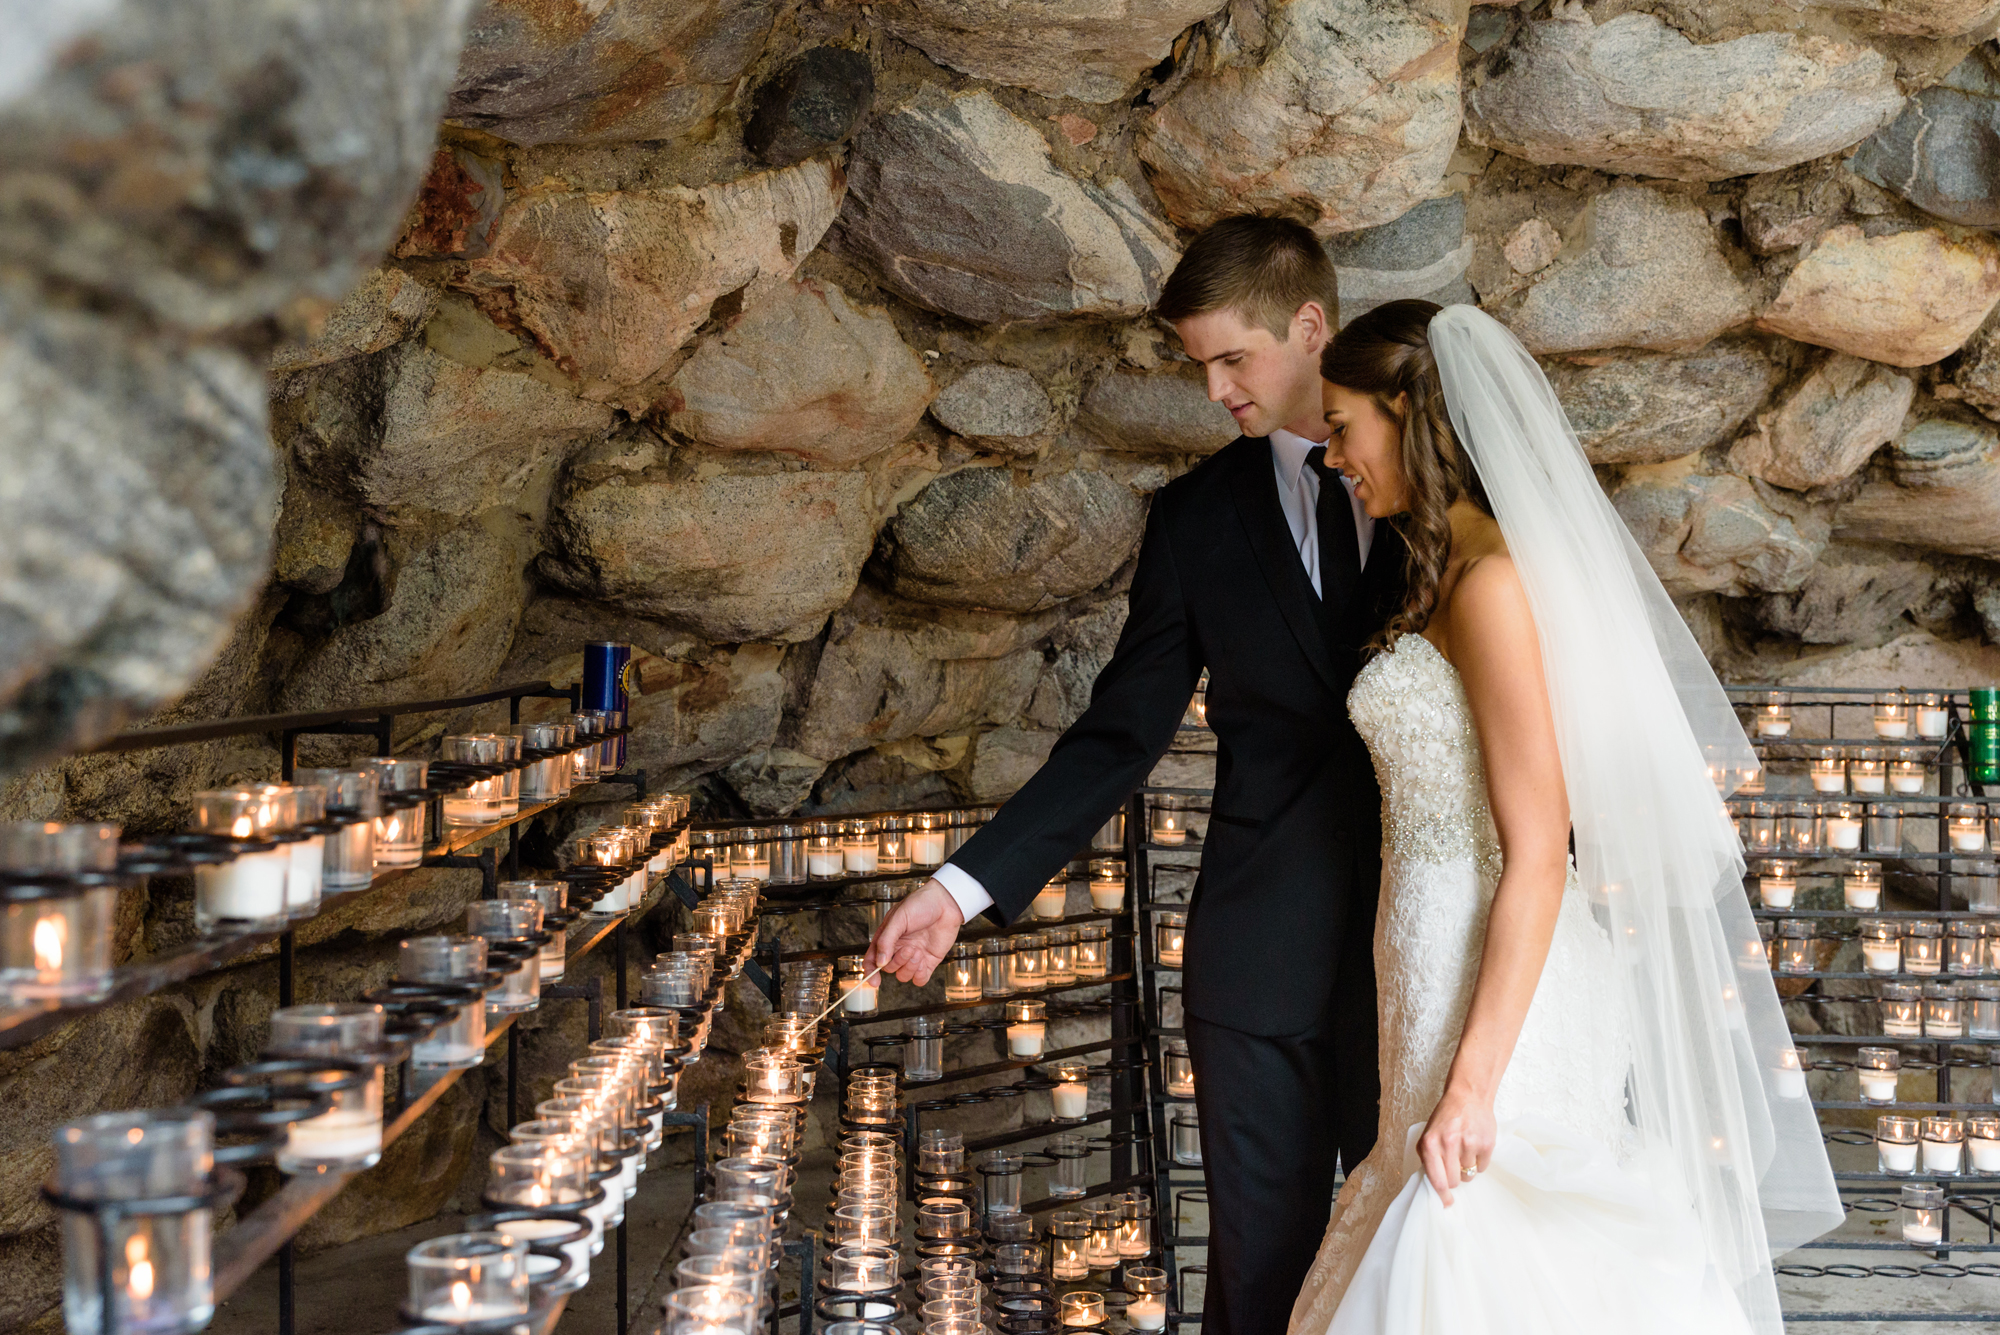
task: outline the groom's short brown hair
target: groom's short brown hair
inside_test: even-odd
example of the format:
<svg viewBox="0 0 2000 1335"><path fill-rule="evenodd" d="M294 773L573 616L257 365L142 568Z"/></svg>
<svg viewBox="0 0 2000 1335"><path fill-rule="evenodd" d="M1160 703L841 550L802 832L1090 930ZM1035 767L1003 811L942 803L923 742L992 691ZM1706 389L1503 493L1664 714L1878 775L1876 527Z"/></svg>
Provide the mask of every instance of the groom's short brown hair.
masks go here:
<svg viewBox="0 0 2000 1335"><path fill-rule="evenodd" d="M1247 323L1260 325L1284 342L1295 312L1308 301L1320 302L1332 327L1339 325L1337 281L1333 264L1315 234L1300 222L1265 214L1243 214L1222 219L1202 231L1188 247L1164 287L1153 312L1168 324L1220 309L1232 309Z"/></svg>

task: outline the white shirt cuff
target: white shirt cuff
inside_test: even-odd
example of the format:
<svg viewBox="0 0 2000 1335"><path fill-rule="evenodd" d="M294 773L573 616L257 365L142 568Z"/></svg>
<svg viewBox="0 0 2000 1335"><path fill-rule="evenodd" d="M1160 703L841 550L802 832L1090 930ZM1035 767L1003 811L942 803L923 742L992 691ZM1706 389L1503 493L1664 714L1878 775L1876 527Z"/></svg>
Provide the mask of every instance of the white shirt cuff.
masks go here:
<svg viewBox="0 0 2000 1335"><path fill-rule="evenodd" d="M968 923L995 902L978 880L962 869L946 862L933 873L933 878L941 883L959 907L964 921Z"/></svg>

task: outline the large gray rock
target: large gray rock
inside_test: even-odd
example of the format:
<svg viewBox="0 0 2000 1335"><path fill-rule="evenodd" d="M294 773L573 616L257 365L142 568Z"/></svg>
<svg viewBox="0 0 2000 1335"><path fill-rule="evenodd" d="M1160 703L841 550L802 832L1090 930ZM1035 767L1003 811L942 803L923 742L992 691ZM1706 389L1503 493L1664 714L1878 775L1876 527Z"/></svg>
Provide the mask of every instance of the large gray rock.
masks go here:
<svg viewBox="0 0 2000 1335"><path fill-rule="evenodd" d="M1475 248L1464 232L1466 206L1463 194L1451 194L1419 203L1398 218L1378 226L1334 235L1326 243L1326 251L1335 264L1338 283L1339 317L1342 324L1386 301L1415 298L1434 301L1441 305L1473 302L1472 290L1464 278Z"/></svg>
<svg viewBox="0 0 2000 1335"><path fill-rule="evenodd" d="M1015 726L1003 726L980 734L974 741L971 754L961 773L960 782L969 800L982 802L1000 802L1016 793L1045 763L1059 734Z"/></svg>
<svg viewBox="0 0 2000 1335"><path fill-rule="evenodd" d="M951 474L932 483L895 518L886 535L886 566L892 590L918 601L1023 612L1046 608L1103 584L1132 556L1144 525L1145 503L1127 485L1086 469L1027 476L1006 468L977 468Z"/></svg>
<svg viewBox="0 0 2000 1335"><path fill-rule="evenodd" d="M774 166L788 165L833 148L853 134L875 96L873 74L865 52L836 47L818 47L805 52L757 89L743 133L744 147L759 160Z"/></svg>
<svg viewBox="0 0 2000 1335"><path fill-rule="evenodd" d="M801 752L783 748L771 748L741 758L724 767L722 777L751 812L760 816L786 815L794 812L810 798L815 784L827 768L827 762Z"/></svg>
<svg viewBox="0 0 2000 1335"><path fill-rule="evenodd" d="M1768 255L1811 242L1841 219L1852 198L1851 181L1838 158L1752 178L1738 205L1738 215L1746 242L1755 253Z"/></svg>
<svg viewBox="0 0 2000 1335"><path fill-rule="evenodd" d="M392 522L409 523L429 513L460 517L517 499L528 479L551 468L571 445L606 434L613 421L612 411L519 372L465 366L413 341L369 359L358 359L282 383L277 398L278 439L293 446L300 463L313 475L339 485Z"/></svg>
<svg viewBox="0 0 2000 1335"><path fill-rule="evenodd" d="M1101 375L1084 394L1075 424L1110 449L1146 454L1206 455L1217 451L1241 435L1233 416L1220 404L1210 400L1201 369L1183 361L1153 373L1116 368Z"/></svg>
<svg viewBox="0 0 2000 1335"><path fill-rule="evenodd" d="M1953 37L1987 28L2000 13L2000 0L1814 0L1813 8L1834 11L1858 28L1887 35L1932 38Z"/></svg>
<svg viewBox="0 0 2000 1335"><path fill-rule="evenodd" d="M597 3L549 5L538 0L487 0L470 31L446 112L448 119L519 144L590 143L673 138L695 129L726 101L734 82L760 53L780 6L776 0L601 0Z"/></svg>
<svg viewBox="0 0 2000 1335"><path fill-rule="evenodd" d="M1989 428L1942 419L1919 422L1895 442L1890 457L1893 478L1871 479L1855 499L1839 509L1835 533L1842 539L1906 543L1931 549L1987 557L2000 556L2000 434Z"/></svg>
<svg viewBox="0 0 2000 1335"><path fill-rule="evenodd" d="M985 362L968 369L939 394L931 406L931 415L949 431L985 446L1021 452L1032 452L1036 440L1055 426L1055 409L1048 395L1032 373L1022 368Z"/></svg>
<svg viewBox="0 0 2000 1335"><path fill-rule="evenodd" d="M1939 575L1923 561L1890 557L1860 549L1834 548L1823 551L1802 586L1794 592L1764 596L1756 602L1756 617L1767 629L1815 644L1838 644L1881 639L1909 627L1905 614L1925 601Z"/></svg>
<svg viewBox="0 0 2000 1335"><path fill-rule="evenodd" d="M1666 350L1693 349L1749 319L1755 311L1750 289L1731 267L1699 203L1683 195L1646 185L1620 182L1590 199L1582 245L1569 247L1524 290L1505 300L1496 312L1532 354L1575 352L1624 346Z"/></svg>
<svg viewBox="0 0 2000 1335"><path fill-rule="evenodd" d="M435 290L398 268L377 269L324 318L316 335L307 344L283 344L273 352L270 368L274 374L298 370L386 348L401 341L423 326L438 306Z"/></svg>
<svg viewBox="0 0 2000 1335"><path fill-rule="evenodd" d="M1824 359L1759 424L1759 430L1738 443L1730 453L1731 468L1798 491L1834 483L1856 472L1877 448L1899 434L1915 393L1914 381L1878 364L1835 353Z"/></svg>
<svg viewBox="0 0 2000 1335"><path fill-rule="evenodd" d="M1856 223L1842 223L1824 232L1785 278L1782 287L1757 320L1759 328L1894 366L1913 367L1937 362L1963 345L2000 301L2000 242L1984 233L1942 228L1913 228L1872 234Z"/></svg>
<svg viewBox="0 0 2000 1335"><path fill-rule="evenodd" d="M866 474L790 471L719 473L706 469L656 465L633 470L611 468L576 480L559 502L549 527L553 550L540 562L540 574L555 585L609 602L636 615L662 619L718 642L809 639L852 592L874 540L877 523Z"/></svg>
<svg viewBox="0 0 2000 1335"><path fill-rule="evenodd" d="M1989 228L2000 224L2000 82L1986 47L1967 57L1943 82L1918 92L1897 119L1862 143L1850 159L1854 173L1904 196L1923 211L1954 223Z"/></svg>
<svg viewBox="0 0 2000 1335"><path fill-rule="evenodd" d="M1755 591L1786 592L1802 586L1828 536L1826 520L1816 511L1802 508L1797 517L1773 509L1748 482L1738 477L1642 472L1627 478L1612 497L1613 504L1670 593L1718 592L1739 597Z"/></svg>
<svg viewBox="0 0 2000 1335"><path fill-rule="evenodd" d="M783 453L838 467L855 465L902 439L921 417L935 390L919 356L902 341L893 322L879 307L856 307L837 286L807 282L779 288L701 344L670 381L669 422L676 431L717 448Z"/></svg>
<svg viewBox="0 0 2000 1335"><path fill-rule="evenodd" d="M1068 728L1087 709L1095 680L1112 655L1128 614L1127 600L1116 597L1062 624L1049 638L1055 654L1047 664L1027 712L1027 719L1040 727L1059 732Z"/></svg>
<svg viewBox="0 0 2000 1335"><path fill-rule="evenodd" d="M1077 180L1058 169L1041 134L982 90L946 95L927 84L910 103L875 118L856 138L849 167L848 195L835 244L905 296L931 309L985 324L1043 320L1066 315L1133 316L1149 308L1179 253L1171 228L1147 213L1129 187L1116 179L1102 186Z"/></svg>
<svg viewBox="0 0 2000 1335"><path fill-rule="evenodd" d="M1042 670L1042 656L1035 644L1059 618L1051 614L1021 618L909 605L864 587L834 616L796 728L796 748L825 762L865 749L916 738L931 738L1018 718L1027 705Z"/></svg>
<svg viewBox="0 0 2000 1335"><path fill-rule="evenodd" d="M1940 398L1959 399L1969 403L1989 418L2000 417L2000 326L1990 319L1967 342L1953 362L1949 379L1938 384L1933 392Z"/></svg>
<svg viewBox="0 0 2000 1335"><path fill-rule="evenodd" d="M1580 5L1520 24L1512 41L1492 48L1474 67L1465 97L1466 132L1472 141L1541 164L1572 163L1620 174L1713 181L1783 168L1847 148L1893 119L1904 104L1893 61L1868 46L1782 32L1760 32L1709 45L1697 45L1650 13L1627 11L1597 26Z"/></svg>
<svg viewBox="0 0 2000 1335"><path fill-rule="evenodd" d="M1550 360L1544 368L1581 443L1592 463L1659 463L1727 442L1777 385L1782 370L1755 341L1725 338L1687 354L1630 353L1584 361Z"/></svg>
<svg viewBox="0 0 2000 1335"><path fill-rule="evenodd" d="M781 289L820 239L840 208L844 185L838 167L813 160L697 190L683 187L603 193L565 190L527 195L508 203L487 256L471 261L469 282L500 300L547 354L578 380L587 396L650 406L651 394L639 388L665 368L725 295L740 292L745 306Z"/></svg>
<svg viewBox="0 0 2000 1335"><path fill-rule="evenodd" d="M1046 97L1102 103L1120 100L1142 74L1168 56L1176 38L1191 25L1222 9L1228 0L1025 0L998 11L981 0L905 0L882 11L886 29L940 63L990 81L1027 88Z"/></svg>
<svg viewBox="0 0 2000 1335"><path fill-rule="evenodd" d="M1281 6L1244 5L1231 12L1262 26L1262 63L1240 66L1232 43L1224 43L1210 69L1199 70L1141 126L1138 150L1169 217L1184 227L1199 228L1223 216L1250 210L1301 209L1312 213L1322 234L1384 224L1435 193L1458 137L1460 112L1458 49L1467 9L1443 0L1296 0Z"/></svg>
<svg viewBox="0 0 2000 1335"><path fill-rule="evenodd" d="M281 692L281 708L288 710L328 709L395 699L426 699L469 693L492 685L518 624L524 592L525 536L473 522L447 532L427 546L397 556L386 607L379 615L337 628L307 654Z"/></svg>

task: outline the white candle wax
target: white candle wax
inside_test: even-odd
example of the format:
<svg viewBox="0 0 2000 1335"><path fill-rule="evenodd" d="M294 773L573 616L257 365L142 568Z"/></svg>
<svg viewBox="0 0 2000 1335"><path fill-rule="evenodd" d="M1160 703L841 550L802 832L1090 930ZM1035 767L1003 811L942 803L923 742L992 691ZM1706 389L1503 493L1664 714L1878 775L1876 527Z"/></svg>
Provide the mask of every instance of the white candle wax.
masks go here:
<svg viewBox="0 0 2000 1335"><path fill-rule="evenodd" d="M1857 850L1860 845L1862 823L1858 818L1828 817L1825 822L1827 846L1839 850Z"/></svg>
<svg viewBox="0 0 2000 1335"><path fill-rule="evenodd" d="M929 831L918 830L910 835L910 850L913 864L922 867L934 867L942 864L946 856L946 836L943 830Z"/></svg>
<svg viewBox="0 0 2000 1335"><path fill-rule="evenodd" d="M1085 1313L1072 1313L1064 1318L1064 1325L1075 1327L1085 1327L1094 1326L1100 1323L1098 1318Z"/></svg>
<svg viewBox="0 0 2000 1335"><path fill-rule="evenodd" d="M1842 793L1845 788L1844 775L1837 770L1830 773L1815 771L1812 776L1812 784L1815 791L1823 793Z"/></svg>
<svg viewBox="0 0 2000 1335"><path fill-rule="evenodd" d="M1038 1057L1043 1051L1046 1025L1042 1022L1023 1022L1009 1025L1006 1029L1010 1054L1016 1057Z"/></svg>
<svg viewBox="0 0 2000 1335"><path fill-rule="evenodd" d="M1031 913L1035 918L1048 920L1059 919L1065 916L1066 904L1066 888L1045 888L1037 893L1032 903Z"/></svg>
<svg viewBox="0 0 2000 1335"><path fill-rule="evenodd" d="M497 1318L522 1315L524 1309L510 1304L475 1301L461 1305L447 1301L432 1304L423 1309L422 1315L426 1318L450 1324L466 1324Z"/></svg>
<svg viewBox="0 0 2000 1335"><path fill-rule="evenodd" d="M878 860L878 848L873 842L865 845L847 845L843 851L845 872L857 874L871 874L877 870Z"/></svg>
<svg viewBox="0 0 2000 1335"><path fill-rule="evenodd" d="M1950 836L1951 847L1954 852L1975 852L1983 850L1986 844L1984 828L1972 828L1970 829L1952 829Z"/></svg>
<svg viewBox="0 0 2000 1335"><path fill-rule="evenodd" d="M1059 1255L1052 1264L1052 1277L1059 1280L1085 1279L1089 1273L1087 1263L1079 1256L1073 1259Z"/></svg>
<svg viewBox="0 0 2000 1335"><path fill-rule="evenodd" d="M1163 846L1178 846L1184 844L1186 837L1186 830L1179 828L1165 828L1155 827L1153 831L1153 841Z"/></svg>
<svg viewBox="0 0 2000 1335"><path fill-rule="evenodd" d="M1863 1069L1857 1072L1863 1100L1874 1102L1894 1102L1897 1096L1898 1072Z"/></svg>
<svg viewBox="0 0 2000 1335"><path fill-rule="evenodd" d="M1164 1303L1151 1295L1143 1295L1133 1299L1126 1308L1126 1318L1134 1329L1151 1331L1164 1329L1166 1324L1166 1311Z"/></svg>
<svg viewBox="0 0 2000 1335"><path fill-rule="evenodd" d="M872 1012L878 1007L879 987L871 983L853 983L843 980L843 1006L849 1012Z"/></svg>
<svg viewBox="0 0 2000 1335"><path fill-rule="evenodd" d="M1791 878L1762 877L1759 884L1760 892L1763 905L1768 908L1779 909L1792 907L1794 900L1797 882Z"/></svg>
<svg viewBox="0 0 2000 1335"><path fill-rule="evenodd" d="M982 995L982 989L976 981L948 980L945 986L945 999L950 1002L978 1001Z"/></svg>
<svg viewBox="0 0 2000 1335"><path fill-rule="evenodd" d="M1926 1036L1956 1038L1963 1037L1963 1023L1933 1018L1926 1021L1925 1028Z"/></svg>
<svg viewBox="0 0 2000 1335"><path fill-rule="evenodd" d="M813 849L808 851L808 875L827 877L835 877L843 874L845 867L843 854L837 850L825 850Z"/></svg>
<svg viewBox="0 0 2000 1335"><path fill-rule="evenodd" d="M1903 1225L1903 1237L1906 1242L1921 1246L1925 1246L1939 1242L1942 1236L1941 1227L1933 1224L1912 1222Z"/></svg>
<svg viewBox="0 0 2000 1335"><path fill-rule="evenodd" d="M1901 968L1900 942L1865 942L1862 947L1865 969L1870 972L1893 973Z"/></svg>
<svg viewBox="0 0 2000 1335"><path fill-rule="evenodd" d="M289 845L289 871L287 887L287 906L292 909L308 908L317 904L321 893L326 842L324 834L315 836Z"/></svg>
<svg viewBox="0 0 2000 1335"><path fill-rule="evenodd" d="M574 1226L570 1221L555 1219L527 1219L508 1221L497 1226L497 1230L522 1241L531 1243L570 1232ZM582 1238L561 1247L573 1259L572 1278L581 1275L587 1276L591 1246L590 1235Z"/></svg>
<svg viewBox="0 0 2000 1335"><path fill-rule="evenodd" d="M1167 1085L1167 1091L1170 1096L1180 1098L1193 1098L1195 1094L1195 1085L1192 1079L1171 1081Z"/></svg>
<svg viewBox="0 0 2000 1335"><path fill-rule="evenodd" d="M649 872L660 873L667 870L671 853L671 849L659 849L654 851L648 859L646 865Z"/></svg>
<svg viewBox="0 0 2000 1335"><path fill-rule="evenodd" d="M1846 907L1861 910L1874 910L1879 907L1880 897L1879 885L1863 887L1848 884L1844 889L1844 898Z"/></svg>
<svg viewBox="0 0 2000 1335"><path fill-rule="evenodd" d="M1880 773L1855 773L1851 780L1854 792L1864 794L1881 794L1885 792L1886 784L1885 776Z"/></svg>
<svg viewBox="0 0 2000 1335"><path fill-rule="evenodd" d="M495 819L493 808L495 804L486 798L448 797L442 800L442 812L445 822L449 824L465 826L487 823Z"/></svg>
<svg viewBox="0 0 2000 1335"><path fill-rule="evenodd" d="M225 864L196 867L197 907L206 918L252 920L285 916L291 859L287 846L277 846L267 850L247 853Z"/></svg>
<svg viewBox="0 0 2000 1335"><path fill-rule="evenodd" d="M1123 906L1125 889L1124 882L1091 882L1090 893L1093 909L1102 912L1116 912Z"/></svg>
<svg viewBox="0 0 2000 1335"><path fill-rule="evenodd" d="M1052 1092L1053 1115L1060 1119L1078 1119L1087 1116L1088 1086L1082 1082L1063 1082L1058 1084Z"/></svg>
<svg viewBox="0 0 2000 1335"><path fill-rule="evenodd" d="M1892 782L1895 792L1909 794L1921 793L1924 783L1924 777L1922 772L1911 774L1899 773L1893 776Z"/></svg>
<svg viewBox="0 0 2000 1335"><path fill-rule="evenodd" d="M1940 738L1945 735L1948 725L1948 711L1942 707L1920 706L1915 710L1918 735L1925 738Z"/></svg>
<svg viewBox="0 0 2000 1335"><path fill-rule="evenodd" d="M1159 961L1162 965L1170 967L1181 967L1184 957L1184 951L1179 945L1171 947L1162 947L1159 952Z"/></svg>
<svg viewBox="0 0 2000 1335"><path fill-rule="evenodd" d="M732 864L732 875L736 877L765 881L769 881L769 859L763 861Z"/></svg>
<svg viewBox="0 0 2000 1335"><path fill-rule="evenodd" d="M1807 1091L1806 1076L1803 1070L1792 1067L1779 1067L1772 1070L1775 1091L1779 1097L1788 1099L1804 1097Z"/></svg>
<svg viewBox="0 0 2000 1335"><path fill-rule="evenodd" d="M1876 1144L1880 1163L1883 1171L1900 1174L1914 1172L1919 1147L1913 1143L1885 1142L1878 1140Z"/></svg>
<svg viewBox="0 0 2000 1335"><path fill-rule="evenodd" d="M1920 1020L1897 1017L1885 1018L1884 1027L1885 1035L1896 1037L1919 1037L1922 1033L1922 1026Z"/></svg>
<svg viewBox="0 0 2000 1335"><path fill-rule="evenodd" d="M1874 722L1875 731L1878 736L1886 738L1905 738L1909 736L1910 728L1909 721L1905 718L1889 719L1877 718Z"/></svg>
<svg viewBox="0 0 2000 1335"><path fill-rule="evenodd" d="M2000 1140L1974 1137L1968 1141L1973 1169L1977 1172L1989 1174L2000 1173Z"/></svg>
<svg viewBox="0 0 2000 1335"><path fill-rule="evenodd" d="M1963 1147L1962 1142L1924 1139L1921 1143L1924 1170L1928 1173L1944 1175L1955 1175L1960 1171Z"/></svg>
<svg viewBox="0 0 2000 1335"><path fill-rule="evenodd" d="M288 1129L286 1157L304 1161L338 1161L379 1153L382 1147L382 1123L379 1111L360 1109L351 1111L336 1109L315 1118L292 1124Z"/></svg>
<svg viewBox="0 0 2000 1335"><path fill-rule="evenodd" d="M416 1044L413 1053L413 1059L416 1065L453 1066L476 1061L483 1057L483 1048L469 1043L434 1040L427 1040Z"/></svg>
<svg viewBox="0 0 2000 1335"><path fill-rule="evenodd" d="M1760 735L1771 736L1788 736L1792 726L1791 719L1766 716L1760 716L1757 721L1757 730Z"/></svg>

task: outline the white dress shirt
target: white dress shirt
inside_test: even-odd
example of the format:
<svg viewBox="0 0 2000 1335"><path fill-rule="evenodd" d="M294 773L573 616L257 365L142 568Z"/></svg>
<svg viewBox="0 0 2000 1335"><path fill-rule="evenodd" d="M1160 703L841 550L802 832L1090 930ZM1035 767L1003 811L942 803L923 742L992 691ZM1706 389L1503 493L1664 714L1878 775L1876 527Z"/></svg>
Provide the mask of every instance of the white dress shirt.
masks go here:
<svg viewBox="0 0 2000 1335"><path fill-rule="evenodd" d="M1320 476L1305 464L1307 454L1320 443L1281 429L1269 435L1279 499L1295 546L1316 594L1322 595L1316 513L1320 491ZM967 922L993 904L993 899L975 877L948 861L933 874L951 895ZM1352 482L1342 477L1356 528L1361 563L1364 568L1371 548L1374 522L1354 494Z"/></svg>

